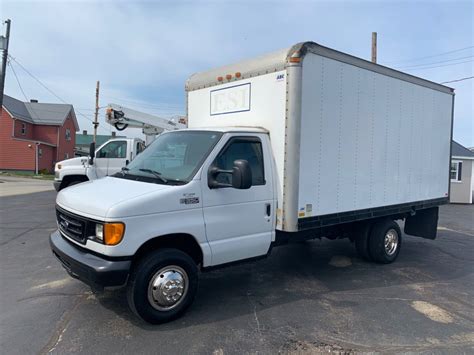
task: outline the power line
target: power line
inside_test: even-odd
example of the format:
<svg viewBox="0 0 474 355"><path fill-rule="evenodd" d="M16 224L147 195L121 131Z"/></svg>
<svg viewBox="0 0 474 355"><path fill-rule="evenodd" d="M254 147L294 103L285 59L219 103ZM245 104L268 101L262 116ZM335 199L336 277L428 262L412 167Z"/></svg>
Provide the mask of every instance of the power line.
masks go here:
<svg viewBox="0 0 474 355"><path fill-rule="evenodd" d="M8 61L9 68L11 69L14 75L18 85L24 97L26 102L30 101L29 100L23 89L19 79L13 66L11 62L12 61ZM39 118L39 117L38 113L34 110L32 106L30 106L31 112L35 115L38 120Z"/></svg>
<svg viewBox="0 0 474 355"><path fill-rule="evenodd" d="M418 68L411 69L407 69L405 70L412 71L423 70L427 69L431 69L436 68L449 66L461 64L473 62L473 60L470 60L466 61L455 63L441 65L428 67Z"/></svg>
<svg viewBox="0 0 474 355"><path fill-rule="evenodd" d="M29 101L26 94L25 93L20 82L15 70L14 69L11 63L11 61L9 61L6 63L10 66L9 67L13 73L17 83L25 99L25 101Z"/></svg>
<svg viewBox="0 0 474 355"><path fill-rule="evenodd" d="M471 58L473 58L474 56L472 55L470 56L468 56L457 58L446 60L435 62L421 64L408 66L402 67L396 67L396 69L404 69L418 67L427 66L435 64L450 62L460 60Z"/></svg>
<svg viewBox="0 0 474 355"><path fill-rule="evenodd" d="M468 49L474 48L474 46L470 46L466 47L450 51L432 55L421 57L410 59L404 60L400 60L384 62L384 64L389 64L394 63L419 61L419 60L431 58L444 55L459 52Z"/></svg>
<svg viewBox="0 0 474 355"><path fill-rule="evenodd" d="M44 88L59 100L65 104L70 104L64 100L55 93L50 89L42 82L35 76L29 71L15 58L10 55L8 57L12 60L18 65L29 75L36 81ZM75 108L75 112L76 112L81 116L93 123L93 120L88 117L81 112L76 109Z"/></svg>
<svg viewBox="0 0 474 355"><path fill-rule="evenodd" d="M439 84L444 84L456 82L472 79L474 78L474 76L469 76L471 77L466 77L454 80L442 82Z"/></svg>

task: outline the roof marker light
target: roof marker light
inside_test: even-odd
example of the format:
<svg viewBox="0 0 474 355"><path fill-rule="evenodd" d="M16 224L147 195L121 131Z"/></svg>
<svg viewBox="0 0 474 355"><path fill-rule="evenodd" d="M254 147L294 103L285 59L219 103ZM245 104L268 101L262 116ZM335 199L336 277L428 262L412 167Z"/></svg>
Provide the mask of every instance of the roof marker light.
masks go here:
<svg viewBox="0 0 474 355"><path fill-rule="evenodd" d="M220 77L217 77L217 79L219 82L223 81L223 77L222 76L218 76Z"/></svg>
<svg viewBox="0 0 474 355"><path fill-rule="evenodd" d="M227 80L231 80L232 79L232 75L231 74L227 74L226 77Z"/></svg>
<svg viewBox="0 0 474 355"><path fill-rule="evenodd" d="M241 73L240 72L236 72L235 75L236 78L240 78L241 77Z"/></svg>

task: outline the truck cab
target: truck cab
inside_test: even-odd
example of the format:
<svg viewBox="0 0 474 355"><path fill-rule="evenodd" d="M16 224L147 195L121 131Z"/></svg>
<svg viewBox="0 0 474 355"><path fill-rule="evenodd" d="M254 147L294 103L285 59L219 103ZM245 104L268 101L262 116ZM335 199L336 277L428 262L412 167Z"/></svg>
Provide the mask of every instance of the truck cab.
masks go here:
<svg viewBox="0 0 474 355"><path fill-rule="evenodd" d="M78 157L58 162L55 166L55 178L53 184L57 192L64 188L73 185L86 181L98 179L115 173L119 171L143 151L145 146L143 140L136 138L119 138L109 140L99 147L95 152L95 158L85 157Z"/></svg>
<svg viewBox="0 0 474 355"><path fill-rule="evenodd" d="M165 133L160 136L123 170L105 178L87 182L60 192L57 197L57 218L59 230L52 235L50 241L54 253L72 276L80 279L94 288L122 286L127 283L135 285L130 289L132 306L142 318L154 323L169 320L181 313L192 300L197 283L197 267L206 268L231 262L266 255L275 236L275 200L274 165L268 132L259 128L189 129Z"/></svg>

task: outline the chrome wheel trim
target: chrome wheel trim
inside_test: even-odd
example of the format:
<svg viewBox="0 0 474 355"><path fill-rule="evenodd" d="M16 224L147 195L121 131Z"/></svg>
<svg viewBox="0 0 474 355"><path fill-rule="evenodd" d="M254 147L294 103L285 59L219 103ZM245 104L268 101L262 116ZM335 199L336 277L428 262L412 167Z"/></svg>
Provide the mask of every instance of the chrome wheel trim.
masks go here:
<svg viewBox="0 0 474 355"><path fill-rule="evenodd" d="M148 286L148 301L152 307L160 311L168 311L173 309L179 305L184 300L189 288L189 279L185 269L175 265L170 265L161 269L152 276Z"/></svg>
<svg viewBox="0 0 474 355"><path fill-rule="evenodd" d="M392 228L387 231L384 238L384 243L385 251L387 255L392 256L397 251L399 242L399 237L398 232L394 229Z"/></svg>

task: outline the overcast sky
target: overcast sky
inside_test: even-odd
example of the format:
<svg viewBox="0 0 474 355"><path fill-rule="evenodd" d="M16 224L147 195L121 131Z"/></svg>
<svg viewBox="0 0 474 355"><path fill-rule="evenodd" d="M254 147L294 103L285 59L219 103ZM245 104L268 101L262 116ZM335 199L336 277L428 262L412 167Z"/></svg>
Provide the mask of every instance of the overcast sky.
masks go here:
<svg viewBox="0 0 474 355"><path fill-rule="evenodd" d="M378 62L436 82L448 81L473 76L473 58L474 14L473 1L286 1L142 1L44 1L0 0L0 19L12 19L10 55L60 97L75 107L81 129L92 131L92 124L78 113L92 119L95 100L95 81L101 80L101 107L111 102L167 117L185 114L184 82L190 74L290 46L298 42L309 40L370 60L371 31L378 31ZM454 139L467 146L474 146L473 79L447 84L456 89ZM35 98L42 102L60 102L13 62L13 67L28 99ZM7 72L5 93L21 100L25 99L10 67ZM102 122L99 133L109 133L110 126ZM99 119L104 122L104 109Z"/></svg>

